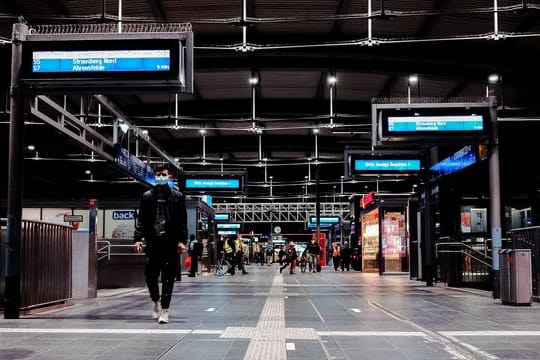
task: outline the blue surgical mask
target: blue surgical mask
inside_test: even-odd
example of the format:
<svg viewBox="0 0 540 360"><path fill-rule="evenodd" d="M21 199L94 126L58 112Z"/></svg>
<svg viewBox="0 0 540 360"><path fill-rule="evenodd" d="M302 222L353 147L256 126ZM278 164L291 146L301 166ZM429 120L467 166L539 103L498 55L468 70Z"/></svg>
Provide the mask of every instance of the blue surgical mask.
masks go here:
<svg viewBox="0 0 540 360"><path fill-rule="evenodd" d="M169 180L169 177L165 176L159 176L155 177L155 184L158 185L167 185Z"/></svg>

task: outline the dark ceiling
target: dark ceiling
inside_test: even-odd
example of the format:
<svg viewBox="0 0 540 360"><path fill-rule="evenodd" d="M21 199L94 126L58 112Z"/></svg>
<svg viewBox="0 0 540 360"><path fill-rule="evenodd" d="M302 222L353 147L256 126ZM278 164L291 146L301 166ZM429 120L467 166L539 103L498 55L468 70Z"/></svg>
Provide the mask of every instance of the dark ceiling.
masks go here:
<svg viewBox="0 0 540 360"><path fill-rule="evenodd" d="M300 198L307 192L314 195L315 128L319 130L317 140L322 194L328 198L340 190L344 151L347 146L371 149L371 104L373 97L405 98L410 90L413 102L419 97L435 97L445 100L485 96L488 76L499 73L501 81L491 86L499 97L499 117L508 120L501 123L502 160L509 192L530 192L537 184L538 171L525 163L528 172L521 181L511 172L518 159L526 159L534 153L534 135L539 129L534 120L540 116L540 103L537 89L540 82L540 1L498 0L496 13L493 0L419 0L411 1L387 0L339 0L307 1L255 0L235 1L213 0L182 1L164 0L133 0L122 3L122 24L191 22L194 35L194 94L180 94L177 112L175 95L136 93L110 95L109 99L139 128L148 130L150 137L186 170L200 171L247 168L249 184L247 195L253 199L268 197L270 175L275 199ZM25 197L44 198L132 197L142 191L141 187L103 161L92 161L91 152L71 143L49 126L28 116L26 130L26 144L35 146L37 151L28 151L25 163ZM21 15L30 27L42 24L61 24L118 23L119 0L3 0L0 4L0 65L0 85L3 92L0 102L1 162L7 163L9 119L6 102L9 79L12 25ZM68 94L65 98L58 96L54 99L90 124L98 123L97 102L91 97ZM383 191L410 191L411 181L397 182L390 180L343 184L345 193L379 189ZM108 136L112 117L104 113L97 130ZM327 78L334 73L337 79L332 103L334 116L330 119L330 86ZM249 79L253 74L260 80L255 89L255 113ZM0 181L3 199L7 188L6 174L2 171ZM418 84L408 84L410 74L418 74ZM199 132L204 128L205 156L203 160L203 138ZM440 148L443 155L458 148ZM531 141L523 141L524 132ZM254 128L262 131L260 138Z"/></svg>

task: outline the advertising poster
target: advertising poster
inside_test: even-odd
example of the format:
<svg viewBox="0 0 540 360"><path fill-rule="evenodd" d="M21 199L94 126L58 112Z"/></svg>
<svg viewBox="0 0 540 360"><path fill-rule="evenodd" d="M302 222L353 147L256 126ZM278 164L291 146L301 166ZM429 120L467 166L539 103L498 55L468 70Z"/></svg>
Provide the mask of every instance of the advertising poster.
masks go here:
<svg viewBox="0 0 540 360"><path fill-rule="evenodd" d="M135 227L136 211L133 209L115 209L111 210L105 210L105 217L104 219L105 223L104 238L121 239L132 239L134 235Z"/></svg>

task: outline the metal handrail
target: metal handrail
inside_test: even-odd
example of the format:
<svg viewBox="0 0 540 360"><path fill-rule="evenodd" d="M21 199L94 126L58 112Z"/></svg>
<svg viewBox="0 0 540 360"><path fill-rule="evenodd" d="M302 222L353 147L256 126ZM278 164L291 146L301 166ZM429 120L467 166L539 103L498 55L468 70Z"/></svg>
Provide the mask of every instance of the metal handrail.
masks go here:
<svg viewBox="0 0 540 360"><path fill-rule="evenodd" d="M96 260L99 261L106 258L110 260L112 256L143 256L143 253L129 252L114 252L110 249L115 248L133 248L133 244L111 244L111 241L107 240L98 240L97 243L105 243L105 245L97 249L97 254L101 256ZM133 240L131 239L114 239L117 240ZM145 246L143 244L143 249Z"/></svg>
<svg viewBox="0 0 540 360"><path fill-rule="evenodd" d="M467 248L468 249L474 253L478 254L489 259L493 258L481 252L464 243L460 242L438 242L440 243L436 243L435 247L436 253L436 258L438 254L438 253L443 251L438 250L439 245L456 245ZM461 252L465 253L462 249Z"/></svg>
<svg viewBox="0 0 540 360"><path fill-rule="evenodd" d="M441 250L437 253L461 253L465 255L469 256L473 259L474 259L483 264L491 268L492 268L492 264L491 264L487 262L482 259L478 258L477 257L462 250Z"/></svg>
<svg viewBox="0 0 540 360"><path fill-rule="evenodd" d="M105 258L106 256L107 260L110 260L111 255L110 248L111 246L110 241L104 240L97 240L97 243L105 243L106 245L102 247L97 249L97 254L102 256L98 257L96 261L99 261ZM103 250L106 250L104 254L103 251Z"/></svg>

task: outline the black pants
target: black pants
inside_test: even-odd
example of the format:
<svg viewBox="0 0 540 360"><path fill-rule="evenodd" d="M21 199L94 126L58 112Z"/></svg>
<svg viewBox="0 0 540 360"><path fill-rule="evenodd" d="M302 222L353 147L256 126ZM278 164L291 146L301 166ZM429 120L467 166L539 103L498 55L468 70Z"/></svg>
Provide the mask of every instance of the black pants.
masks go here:
<svg viewBox="0 0 540 360"><path fill-rule="evenodd" d="M235 265L238 266L238 270L243 272L242 273L246 272L245 271L243 261L244 255L243 251L237 251L235 255Z"/></svg>
<svg viewBox="0 0 540 360"><path fill-rule="evenodd" d="M333 256L332 259L333 259L333 263L335 270L336 271L337 271L340 264L340 256ZM342 265L343 267L343 264Z"/></svg>
<svg viewBox="0 0 540 360"><path fill-rule="evenodd" d="M198 256L192 255L191 256L191 260L190 277L195 277L196 273L198 270Z"/></svg>
<svg viewBox="0 0 540 360"><path fill-rule="evenodd" d="M177 252L167 253L163 251L159 251L146 256L145 273L145 279L152 301L156 302L161 299L161 305L163 309L168 309L170 304L173 289L177 270L179 263ZM161 274L162 291L160 295L158 280Z"/></svg>
<svg viewBox="0 0 540 360"><path fill-rule="evenodd" d="M343 257L341 260L341 270L344 271L345 267L349 272L350 266L351 258L349 257Z"/></svg>

